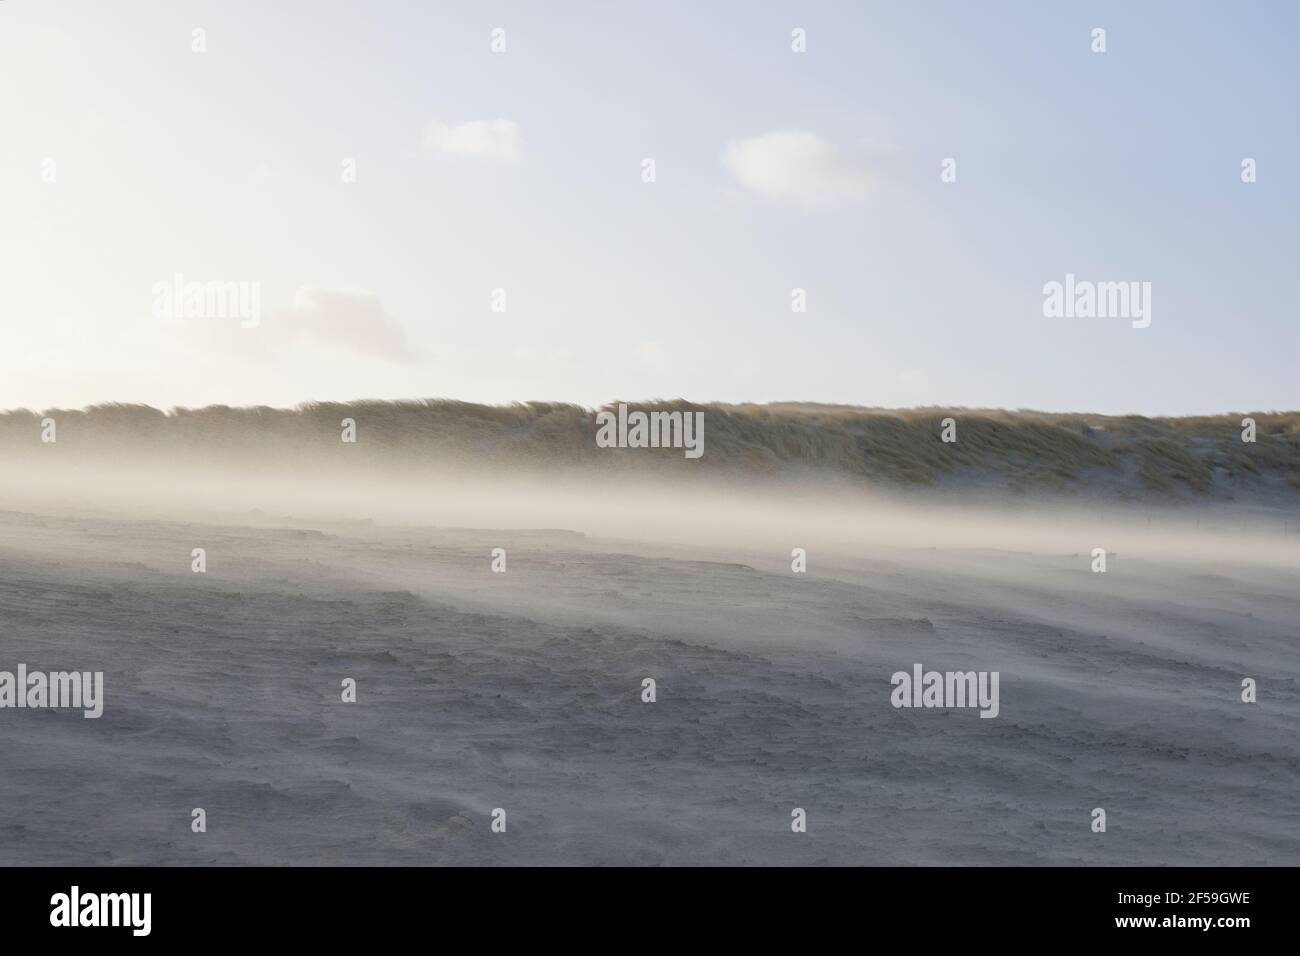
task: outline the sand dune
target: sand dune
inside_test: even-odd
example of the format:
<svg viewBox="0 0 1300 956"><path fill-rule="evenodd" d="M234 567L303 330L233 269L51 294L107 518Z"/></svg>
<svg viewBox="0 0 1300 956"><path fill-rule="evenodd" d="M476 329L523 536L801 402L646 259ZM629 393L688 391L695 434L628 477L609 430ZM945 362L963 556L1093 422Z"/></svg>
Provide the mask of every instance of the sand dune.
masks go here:
<svg viewBox="0 0 1300 956"><path fill-rule="evenodd" d="M593 481L651 476L668 481L741 480L774 486L811 477L861 488L936 489L955 496L1004 493L1142 501L1264 500L1300 508L1300 413L1259 411L1209 417L1157 418L933 408L894 410L795 403L729 405L668 401L610 404L599 410L542 401L498 407L431 399L405 402L310 403L293 409L215 407L164 411L140 405L106 404L78 410L0 412L0 448L10 462L33 475L95 467L105 462L171 469L181 460L209 472L231 468L313 480L322 473L420 479L434 472L512 473ZM703 416L702 456L687 458L679 448L599 448L597 416L622 404L631 410ZM340 441L344 423L350 423L355 442Z"/></svg>

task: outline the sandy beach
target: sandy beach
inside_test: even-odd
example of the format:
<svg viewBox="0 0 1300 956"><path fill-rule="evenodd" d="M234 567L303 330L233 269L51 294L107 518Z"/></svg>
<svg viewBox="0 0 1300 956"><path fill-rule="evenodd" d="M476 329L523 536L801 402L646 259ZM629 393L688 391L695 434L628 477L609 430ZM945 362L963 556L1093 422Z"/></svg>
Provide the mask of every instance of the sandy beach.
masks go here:
<svg viewBox="0 0 1300 956"><path fill-rule="evenodd" d="M808 547L808 572L792 573L789 550L732 541L724 532L682 544L563 530L472 530L366 521L308 520L257 513L193 521L27 511L0 513L0 665L104 672L104 716L36 709L0 711L0 864L1292 864L1300 862L1300 683L1300 565L1286 561L1118 554L1107 574L1090 573L1087 549L877 545ZM997 670L1001 676L1000 713L891 707L890 674L917 664L944 670ZM1241 702L1243 677L1258 681L1258 703ZM1107 833L1090 831L1091 810L1106 808ZM506 573L491 571L493 548L509 554ZM807 833L791 833L793 809L806 811ZM1274 535L1280 554L1295 553L1295 538ZM206 811L206 832L191 831L193 809ZM191 552L205 549L206 572L193 573ZM344 679L356 681L356 703L341 700ZM656 701L642 702L643 679L656 681ZM506 832L490 829L495 809L506 810Z"/></svg>

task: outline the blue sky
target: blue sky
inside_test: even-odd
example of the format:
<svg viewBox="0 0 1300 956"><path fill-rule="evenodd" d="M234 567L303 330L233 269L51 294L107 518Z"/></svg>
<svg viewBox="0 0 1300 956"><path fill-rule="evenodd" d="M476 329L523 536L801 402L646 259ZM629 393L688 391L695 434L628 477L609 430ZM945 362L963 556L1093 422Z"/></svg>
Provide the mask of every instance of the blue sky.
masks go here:
<svg viewBox="0 0 1300 956"><path fill-rule="evenodd" d="M499 3L9 0L0 5L0 117L0 406L46 407L116 400L171 405L443 396L486 402L674 397L728 401L806 400L892 406L931 404L1170 414L1299 407L1295 302L1300 14L1292 3L719 3ZM152 288L179 272L188 280L257 283L264 317L255 330L227 321L158 319ZM1093 281L1150 281L1153 321L1043 317L1043 284L1070 274ZM1257 160L1258 182L1241 183L1242 158ZM940 182L940 162L956 159L957 182ZM1106 53L1090 51L1092 28L1106 29ZM791 312L793 288L806 289L807 312ZM806 30L807 53L791 51L792 29ZM493 28L505 29L505 53L490 50ZM493 289L505 289L506 311L491 311ZM355 159L356 182L342 182L341 163ZM642 182L644 158L655 159L656 181ZM193 30L205 30L206 51L193 52Z"/></svg>

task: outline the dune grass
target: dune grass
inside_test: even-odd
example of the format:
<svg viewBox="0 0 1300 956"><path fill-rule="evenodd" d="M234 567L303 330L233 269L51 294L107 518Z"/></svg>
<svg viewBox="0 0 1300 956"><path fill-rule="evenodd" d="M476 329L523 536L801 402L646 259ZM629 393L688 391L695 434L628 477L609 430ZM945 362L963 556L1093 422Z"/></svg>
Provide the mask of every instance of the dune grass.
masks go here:
<svg viewBox="0 0 1300 956"><path fill-rule="evenodd" d="M650 472L664 474L730 473L764 478L813 469L870 485L955 487L981 482L1020 491L1043 489L1070 493L1107 483L1138 494L1206 496L1254 486L1300 492L1300 412L1258 412L1182 418L1160 418L957 408L888 409L786 402L761 405L697 404L678 399L627 403L631 409L705 412L705 455L688 461L678 449L599 449L595 443L595 409L564 403L533 402L494 406L434 399L403 401L311 402L291 409L215 406L164 411L144 405L102 404L79 410L0 411L0 450L11 460L44 453L47 458L192 455L253 464L305 462L340 453L341 421L355 420L358 436L351 460L375 467L468 466ZM45 418L57 422L57 444L43 446L39 437ZM1248 414L1257 422L1257 441L1243 443L1241 420ZM943 419L956 420L957 442L940 441Z"/></svg>

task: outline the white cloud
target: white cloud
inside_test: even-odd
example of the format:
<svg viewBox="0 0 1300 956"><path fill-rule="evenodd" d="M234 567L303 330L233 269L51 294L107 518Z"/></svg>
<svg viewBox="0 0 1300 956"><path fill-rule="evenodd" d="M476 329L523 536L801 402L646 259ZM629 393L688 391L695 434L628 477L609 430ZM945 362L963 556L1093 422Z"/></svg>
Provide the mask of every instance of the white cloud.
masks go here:
<svg viewBox="0 0 1300 956"><path fill-rule="evenodd" d="M296 342L318 347L357 353L396 362L408 362L414 359L401 324L386 314L379 299L373 295L362 292L331 290L303 287L296 293L292 308L285 318L285 328Z"/></svg>
<svg viewBox="0 0 1300 956"><path fill-rule="evenodd" d="M823 206L860 200L866 196L872 184L872 176L864 161L846 155L811 132L792 130L780 130L730 143L723 154L722 162L741 186L766 198L806 206Z"/></svg>
<svg viewBox="0 0 1300 956"><path fill-rule="evenodd" d="M425 149L432 152L509 163L518 162L522 144L521 130L517 123L505 119L468 121L454 126L434 121L426 128L424 136Z"/></svg>
<svg viewBox="0 0 1300 956"><path fill-rule="evenodd" d="M290 355L334 353L363 356L401 364L414 363L418 357L408 344L405 331L399 322L387 314L377 296L364 292L303 287L297 291L290 309L264 317L256 327L242 328L240 322L232 319L186 319L178 323L183 339L199 349L240 355L253 360L278 361Z"/></svg>

